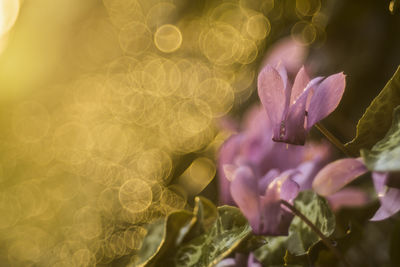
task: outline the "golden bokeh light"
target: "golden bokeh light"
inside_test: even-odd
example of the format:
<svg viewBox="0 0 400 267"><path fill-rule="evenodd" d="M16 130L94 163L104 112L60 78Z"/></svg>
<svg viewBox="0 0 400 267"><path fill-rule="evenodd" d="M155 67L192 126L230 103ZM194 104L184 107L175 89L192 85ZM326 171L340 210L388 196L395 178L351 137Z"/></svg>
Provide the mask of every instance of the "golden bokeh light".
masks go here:
<svg viewBox="0 0 400 267"><path fill-rule="evenodd" d="M189 195L195 195L201 192L209 183L214 177L216 173L216 168L214 163L209 159L204 157L200 157L193 161L191 165L186 170L179 178L179 183L185 190Z"/></svg>
<svg viewBox="0 0 400 267"><path fill-rule="evenodd" d="M316 29L314 25L308 22L304 21L300 21L294 25L291 30L292 36L294 39L303 45L308 45L315 41L317 32L316 33Z"/></svg>
<svg viewBox="0 0 400 267"><path fill-rule="evenodd" d="M37 142L44 138L47 134L50 127L50 117L48 112L44 106L39 103L35 102L24 102L17 107L14 112L13 129L16 136L24 142Z"/></svg>
<svg viewBox="0 0 400 267"><path fill-rule="evenodd" d="M124 26L121 30L119 34L119 38L121 47L125 52L129 54L138 55L144 53L148 49L151 44L152 39L152 35L148 27L143 23L134 21Z"/></svg>
<svg viewBox="0 0 400 267"><path fill-rule="evenodd" d="M134 178L127 181L122 185L119 191L119 199L122 206L128 210L134 212L140 212L146 210L150 205L152 201L152 192L150 186L144 181L138 178Z"/></svg>
<svg viewBox="0 0 400 267"><path fill-rule="evenodd" d="M178 50L181 45L182 41L182 35L180 31L176 26L168 24L159 27L155 33L154 40L156 47L161 51L166 53L170 53L175 51Z"/></svg>
<svg viewBox="0 0 400 267"><path fill-rule="evenodd" d="M257 40L261 40L265 38L269 33L271 29L271 26L269 21L266 17L261 14L253 14L248 20L246 24L246 30L249 35L254 39Z"/></svg>
<svg viewBox="0 0 400 267"><path fill-rule="evenodd" d="M137 261L148 223L154 222L179 209L189 208L192 198L206 189L216 174L215 158L219 147L228 135L220 131L218 121L248 102L256 91L255 82L260 61L267 46L274 41L274 21L282 18L283 10L278 1L235 0L225 1L205 1L204 5L195 1L173 0L107 0L99 1L61 0L56 3L51 0L22 1L12 0L0 0L0 38L9 39L5 50L0 56L0 91L1 108L0 125L3 130L0 135L0 259L7 266L123 266L126 261ZM293 2L295 16L302 17L302 22L292 28L293 36L303 44L314 42L325 26L319 0ZM194 158L182 170L180 165L189 155ZM312 16L311 23L301 16Z"/></svg>

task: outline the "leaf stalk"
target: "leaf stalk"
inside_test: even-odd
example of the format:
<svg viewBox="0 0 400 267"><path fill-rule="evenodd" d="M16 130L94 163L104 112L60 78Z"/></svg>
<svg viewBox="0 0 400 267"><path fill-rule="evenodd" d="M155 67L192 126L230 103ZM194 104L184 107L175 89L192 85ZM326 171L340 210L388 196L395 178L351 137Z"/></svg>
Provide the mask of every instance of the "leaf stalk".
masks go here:
<svg viewBox="0 0 400 267"><path fill-rule="evenodd" d="M309 219L291 204L285 200L281 200L281 203L292 211L293 214L297 216L313 230L319 237L322 241L332 252L339 260L343 262L346 267L350 267L351 266L344 256L341 253L334 245L333 247L332 241L321 232Z"/></svg>

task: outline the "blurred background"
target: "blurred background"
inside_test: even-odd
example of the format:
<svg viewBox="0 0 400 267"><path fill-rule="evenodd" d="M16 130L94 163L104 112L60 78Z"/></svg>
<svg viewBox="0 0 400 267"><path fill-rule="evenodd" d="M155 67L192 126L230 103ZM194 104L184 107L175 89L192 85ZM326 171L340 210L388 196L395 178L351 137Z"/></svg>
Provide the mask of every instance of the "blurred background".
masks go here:
<svg viewBox="0 0 400 267"><path fill-rule="evenodd" d="M327 75L343 70L347 75L347 85L342 104L323 124L344 142L349 141L355 133L355 124L369 103L383 87L400 62L399 14L390 15L388 1L364 0L353 1L297 0L200 0L196 1L186 0L0 0L0 266L122 266L135 261L146 231L145 226L175 210L191 206L194 195L203 194L217 202L216 185L216 157L219 146L231 133L232 120L239 120L247 108L258 101L255 82L259 68L277 46L290 43L299 64L306 64L313 75Z"/></svg>

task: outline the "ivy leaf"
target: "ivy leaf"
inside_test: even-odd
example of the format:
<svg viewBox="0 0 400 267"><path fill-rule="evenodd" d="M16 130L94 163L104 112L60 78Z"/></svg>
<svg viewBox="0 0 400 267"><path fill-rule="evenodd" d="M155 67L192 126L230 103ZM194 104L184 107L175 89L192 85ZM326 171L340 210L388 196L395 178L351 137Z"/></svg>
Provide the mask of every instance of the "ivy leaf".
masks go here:
<svg viewBox="0 0 400 267"><path fill-rule="evenodd" d="M154 223L147 226L147 234L144 240L143 241L141 248L139 252L139 255L141 263L155 255L158 249L162 242L164 235L165 230L164 228L165 220L161 219Z"/></svg>
<svg viewBox="0 0 400 267"><path fill-rule="evenodd" d="M294 207L304 215L326 236L330 236L335 230L335 218L333 213L332 213L326 200L311 191L304 191L299 193L294 202ZM297 256L307 254L314 245L320 241L319 236L305 223L298 217L296 216L293 220L289 228L289 237L287 241L287 249L292 255Z"/></svg>
<svg viewBox="0 0 400 267"><path fill-rule="evenodd" d="M218 214L217 209L213 203L209 200L203 197L199 196L195 198L195 206L193 210L194 215L191 222L192 226L189 232L185 237L185 240L189 240L201 234L210 229L217 218Z"/></svg>
<svg viewBox="0 0 400 267"><path fill-rule="evenodd" d="M267 244L270 237L262 235L260 235L250 234L246 239L241 242L240 246L238 246L237 251L238 252L244 254L246 254L252 252L263 246Z"/></svg>
<svg viewBox="0 0 400 267"><path fill-rule="evenodd" d="M347 149L352 153L358 156L360 148L369 149L378 141L383 138L390 127L392 119L392 113L394 108L400 105L400 65L395 73L375 99L371 103L357 124L357 130L355 138L350 142L346 144Z"/></svg>
<svg viewBox="0 0 400 267"><path fill-rule="evenodd" d="M162 220L149 227L147 235L143 242L139 255L140 260L138 266L144 267L151 266L157 266L157 262L163 255L167 254L178 245L179 241L183 239L182 235L186 234L191 226L191 221L193 214L187 211L182 210L169 214L165 220Z"/></svg>
<svg viewBox="0 0 400 267"><path fill-rule="evenodd" d="M213 266L235 250L240 244L244 240L248 237L251 232L251 228L246 219L237 208L228 206L218 207L218 217L208 231L201 235L183 244L179 247L175 257L174 266Z"/></svg>
<svg viewBox="0 0 400 267"><path fill-rule="evenodd" d="M276 237L269 237L266 239L267 243L255 251L254 254L257 260L265 266L281 266L285 264L284 259L286 252L286 243L289 237L287 236L278 236Z"/></svg>
<svg viewBox="0 0 400 267"><path fill-rule="evenodd" d="M400 171L400 105L393 111L393 121L391 127L384 138L375 144L371 150L361 150L361 154L367 167L371 170L376 171L383 171L381 172L390 171Z"/></svg>

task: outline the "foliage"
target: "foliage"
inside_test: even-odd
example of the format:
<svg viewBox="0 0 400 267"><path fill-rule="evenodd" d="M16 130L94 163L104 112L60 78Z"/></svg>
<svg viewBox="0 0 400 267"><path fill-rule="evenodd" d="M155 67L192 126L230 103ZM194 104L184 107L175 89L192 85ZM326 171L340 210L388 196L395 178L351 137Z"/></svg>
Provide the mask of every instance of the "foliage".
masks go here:
<svg viewBox="0 0 400 267"><path fill-rule="evenodd" d="M254 244L260 244L260 240L256 238L251 238L251 229L247 221L236 207L224 206L216 208L210 201L202 197L197 197L195 203L193 214L186 211L178 211L171 214L163 221L150 226L149 233L145 239L140 255L141 259L139 266L160 266L160 264L168 264L168 266L212 266L234 251L242 242L247 241L241 248L254 248ZM150 257L148 252L149 249L155 252Z"/></svg>
<svg viewBox="0 0 400 267"><path fill-rule="evenodd" d="M390 127L392 120L392 113L394 108L400 105L400 67L398 67L395 73L380 93L371 103L357 124L357 130L355 138L350 142L346 144L347 149L351 151L354 154L358 154L360 149L369 149L378 141L383 138Z"/></svg>
<svg viewBox="0 0 400 267"><path fill-rule="evenodd" d="M312 249L320 240L319 236L306 225L299 217L295 217L292 222L289 229L289 236L268 237L267 244L263 246L256 251L256 256L264 265L276 265L295 261L300 262L304 261L304 257L295 257L298 256L304 256L308 257ZM335 218L328 205L325 199L310 191L304 191L299 194L294 203L295 208L303 214L326 236L330 236L335 229Z"/></svg>
<svg viewBox="0 0 400 267"><path fill-rule="evenodd" d="M363 157L365 163L370 170L379 171L400 171L400 110L400 105L393 111L393 120L392 125L385 137L374 145L371 150L361 150L361 154Z"/></svg>

